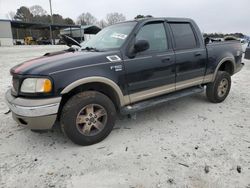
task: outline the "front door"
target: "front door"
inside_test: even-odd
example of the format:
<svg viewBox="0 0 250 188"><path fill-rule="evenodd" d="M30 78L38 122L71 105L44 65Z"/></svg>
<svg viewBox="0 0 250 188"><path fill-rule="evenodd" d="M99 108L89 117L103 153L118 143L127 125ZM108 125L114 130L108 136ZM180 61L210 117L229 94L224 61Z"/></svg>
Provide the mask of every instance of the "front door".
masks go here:
<svg viewBox="0 0 250 188"><path fill-rule="evenodd" d="M159 22L153 22L147 23L136 33L135 41L140 40L147 40L149 43L149 49L143 52L138 53L135 58L130 59L130 58L124 59L124 64L126 72L127 88L129 93L130 99L132 103L143 100L163 94L174 91L175 89L175 55L170 45L171 44L168 39L165 25L163 21Z"/></svg>

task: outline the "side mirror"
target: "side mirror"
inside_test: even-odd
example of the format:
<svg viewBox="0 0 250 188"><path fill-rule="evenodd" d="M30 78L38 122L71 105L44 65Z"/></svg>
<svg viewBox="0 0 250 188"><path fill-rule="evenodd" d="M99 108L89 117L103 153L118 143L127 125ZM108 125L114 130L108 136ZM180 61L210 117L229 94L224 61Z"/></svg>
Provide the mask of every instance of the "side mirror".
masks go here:
<svg viewBox="0 0 250 188"><path fill-rule="evenodd" d="M149 45L150 46L148 41L146 40L140 40L136 41L136 42L134 46L134 49L135 53L141 52L146 50L149 49Z"/></svg>
<svg viewBox="0 0 250 188"><path fill-rule="evenodd" d="M209 44L210 40L210 39L211 38L207 37L204 39L205 45Z"/></svg>
<svg viewBox="0 0 250 188"><path fill-rule="evenodd" d="M136 55L136 53L144 51L150 48L148 47L150 46L148 42L149 41L143 40L139 40L134 43L136 44L131 45L129 49L128 48L127 56L130 58L134 58Z"/></svg>

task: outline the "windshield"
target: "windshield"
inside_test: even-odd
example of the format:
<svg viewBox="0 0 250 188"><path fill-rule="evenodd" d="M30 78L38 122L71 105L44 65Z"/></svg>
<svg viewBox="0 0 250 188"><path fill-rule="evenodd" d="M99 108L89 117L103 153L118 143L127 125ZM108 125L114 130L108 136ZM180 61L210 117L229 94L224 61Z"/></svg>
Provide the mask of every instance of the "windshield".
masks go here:
<svg viewBox="0 0 250 188"><path fill-rule="evenodd" d="M116 24L105 28L103 29L98 33L90 39L81 43L82 49L90 49L105 50L109 49L120 48L125 41L125 40L132 30L136 24L136 22L128 22L126 23Z"/></svg>

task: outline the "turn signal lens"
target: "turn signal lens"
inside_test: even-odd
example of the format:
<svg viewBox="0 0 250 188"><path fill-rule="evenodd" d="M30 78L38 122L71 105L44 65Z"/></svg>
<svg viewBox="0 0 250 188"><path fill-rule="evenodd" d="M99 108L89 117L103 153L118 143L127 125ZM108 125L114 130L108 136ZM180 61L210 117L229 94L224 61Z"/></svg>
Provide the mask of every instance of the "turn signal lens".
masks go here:
<svg viewBox="0 0 250 188"><path fill-rule="evenodd" d="M52 89L52 84L50 80L49 79L45 79L44 82L43 88L44 92L50 92Z"/></svg>

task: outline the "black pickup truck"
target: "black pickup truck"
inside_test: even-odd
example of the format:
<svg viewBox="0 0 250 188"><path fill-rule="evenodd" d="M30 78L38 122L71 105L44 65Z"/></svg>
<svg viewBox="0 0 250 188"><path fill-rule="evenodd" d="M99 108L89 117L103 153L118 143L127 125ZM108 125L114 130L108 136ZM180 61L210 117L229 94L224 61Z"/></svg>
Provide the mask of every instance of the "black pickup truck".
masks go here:
<svg viewBox="0 0 250 188"><path fill-rule="evenodd" d="M48 53L41 57L27 61L12 68L10 72L13 77L13 87L6 92L6 100L15 121L19 124L34 130L51 129L56 121L60 122L62 130L75 144L88 145L96 143L104 139L111 131L114 125L117 114L131 114L149 107L160 104L170 100L206 90L208 100L214 103L222 102L227 96L230 90L232 76L242 68L242 48L239 41L211 43L204 39L197 25L193 20L184 18L148 18L144 19L123 22L105 28L88 41L81 44L76 44L80 46L78 50L71 47L67 50L52 53Z"/></svg>

